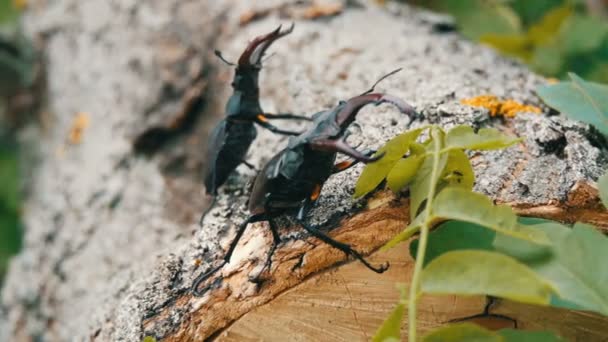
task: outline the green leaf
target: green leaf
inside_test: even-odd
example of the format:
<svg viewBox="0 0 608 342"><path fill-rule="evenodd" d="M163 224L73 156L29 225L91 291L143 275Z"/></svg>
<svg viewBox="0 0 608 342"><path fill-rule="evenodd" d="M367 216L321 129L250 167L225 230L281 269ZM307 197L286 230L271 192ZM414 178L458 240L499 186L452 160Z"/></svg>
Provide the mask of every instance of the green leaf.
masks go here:
<svg viewBox="0 0 608 342"><path fill-rule="evenodd" d="M550 332L540 331L527 331L511 329L502 329L496 332L485 329L475 324L469 323L462 323L458 324L453 324L436 329L423 338L423 342L489 342L564 342L566 341Z"/></svg>
<svg viewBox="0 0 608 342"><path fill-rule="evenodd" d="M503 342L504 340L498 334L471 323L463 323L459 324L454 324L439 328L429 333L423 338L423 342Z"/></svg>
<svg viewBox="0 0 608 342"><path fill-rule="evenodd" d="M18 17L19 11L15 8L13 0L0 0L0 24L10 24L16 21Z"/></svg>
<svg viewBox="0 0 608 342"><path fill-rule="evenodd" d="M533 66L534 70L542 74L555 76L560 74L563 69L566 62L561 52L559 42L550 44L537 46L534 51L531 58L528 62Z"/></svg>
<svg viewBox="0 0 608 342"><path fill-rule="evenodd" d="M18 162L16 152L15 150L10 150L7 148L0 148L0 206L4 205L8 209L16 213L19 209L20 205L19 190L19 181Z"/></svg>
<svg viewBox="0 0 608 342"><path fill-rule="evenodd" d="M568 19L562 26L558 35L557 39L561 48L564 53L571 55L591 52L599 48L608 33L608 24L598 17L579 15L572 15Z"/></svg>
<svg viewBox="0 0 608 342"><path fill-rule="evenodd" d="M531 262L540 259L549 257L553 254L552 245L540 245L524 240L501 234L497 234L493 244L494 248L498 251L508 255L514 257L523 262ZM518 226L527 226L523 229L539 231L539 233L543 232L547 237L553 237L553 239L549 238L549 241L555 240L559 236L563 237L570 232L570 228L553 221L535 218L518 218Z"/></svg>
<svg viewBox="0 0 608 342"><path fill-rule="evenodd" d="M496 233L493 231L478 225L466 222L458 221L447 221L439 226L429 234L428 242L425 255L424 264L426 266L430 262L441 255L451 251L462 250L485 250L490 251L494 250L493 243ZM414 240L410 245L410 255L415 259L416 254L418 247L419 240Z"/></svg>
<svg viewBox="0 0 608 342"><path fill-rule="evenodd" d="M551 282L558 292L560 299L565 300L588 310L592 310L608 316L608 268L605 263L608 258L608 238L596 230L586 225L577 224L570 233L553 229L546 231L552 241L554 257L541 260L535 260L527 264L544 278Z"/></svg>
<svg viewBox="0 0 608 342"><path fill-rule="evenodd" d="M542 86L537 89L538 94L546 104L576 120L579 120L593 125L601 132L605 135L608 135L608 86L591 82L587 82L582 79L573 73L569 73L573 82L561 82L554 85Z"/></svg>
<svg viewBox="0 0 608 342"><path fill-rule="evenodd" d="M534 225L548 223L555 223L555 221L550 220L541 218L520 216L519 218L518 216L518 223L522 225Z"/></svg>
<svg viewBox="0 0 608 342"><path fill-rule="evenodd" d="M531 261L544 258L551 256L552 250L549 245L541 245L507 235L501 234L496 234L493 246L495 250L504 254L514 257L523 262L527 261Z"/></svg>
<svg viewBox="0 0 608 342"><path fill-rule="evenodd" d="M480 225L496 231L503 234L529 241L533 243L544 245L548 244L548 240L545 234L541 231L530 229L528 227L517 224L517 217L509 206L505 205L494 205L489 198L481 194L468 191L461 188L451 187L443 190L435 199L433 205L433 216L439 218L463 221Z"/></svg>
<svg viewBox="0 0 608 342"><path fill-rule="evenodd" d="M400 191L404 188L413 180L425 157L421 155L413 155L409 157L404 159L400 159L394 166L389 173L387 177L387 183L389 187L392 191L396 193Z"/></svg>
<svg viewBox="0 0 608 342"><path fill-rule="evenodd" d="M447 154L440 152L444 145L444 133L439 129L435 128L431 130L431 137L429 145L427 147L427 156L418 171L410 187L410 217L416 217L419 209L428 196L430 188L435 186L447 161Z"/></svg>
<svg viewBox="0 0 608 342"><path fill-rule="evenodd" d="M511 56L520 58L527 61L531 58L531 49L532 47L526 34L513 34L505 35L488 33L481 36L479 41L484 44L490 45L504 54Z"/></svg>
<svg viewBox="0 0 608 342"><path fill-rule="evenodd" d="M401 340L401 336L400 331L403 318L405 310L405 305L400 303L393 310L387 319L383 323L374 336L372 340L374 342L383 342L390 341L394 338L397 342Z"/></svg>
<svg viewBox="0 0 608 342"><path fill-rule="evenodd" d="M359 198L374 190L389 173L395 164L400 161L405 154L409 151L411 145L418 137L424 128L419 128L399 135L388 142L373 155L376 156L384 153L384 156L379 160L373 163L368 163L363 170L356 184L354 197Z"/></svg>
<svg viewBox="0 0 608 342"><path fill-rule="evenodd" d="M470 191L472 191L475 180L474 172L468 157L465 152L459 149L449 151L446 165L442 174L441 179L451 186L457 186Z"/></svg>
<svg viewBox="0 0 608 342"><path fill-rule="evenodd" d="M155 342L157 341L155 337L151 336L147 336L141 341L144 342Z"/></svg>
<svg viewBox="0 0 608 342"><path fill-rule="evenodd" d="M421 288L424 293L435 294L480 295L490 295L532 304L548 305L554 291L550 284L535 273L532 269L513 258L496 252L465 250L448 252L440 256L427 265L422 274Z"/></svg>
<svg viewBox="0 0 608 342"><path fill-rule="evenodd" d="M504 338L504 342L567 342L562 337L557 336L551 332L543 331L527 331L511 329L500 329L497 333Z"/></svg>
<svg viewBox="0 0 608 342"><path fill-rule="evenodd" d="M599 195L603 204L607 209L608 207L608 172L607 172L598 179L598 181Z"/></svg>
<svg viewBox="0 0 608 342"><path fill-rule="evenodd" d="M500 149L508 147L521 141L521 139L515 139L505 135L496 129L490 128L482 128L476 134L473 129L473 127L463 125L452 128L447 134L446 139L446 147L476 150L489 150Z"/></svg>
<svg viewBox="0 0 608 342"><path fill-rule="evenodd" d="M546 44L557 38L556 34L564 22L572 13L572 9L568 3L564 5L553 9L544 15L542 19L528 30L528 36L533 45L540 45Z"/></svg>
<svg viewBox="0 0 608 342"><path fill-rule="evenodd" d="M445 0L438 3L440 9L448 12L453 15L462 34L469 39L475 40L486 33L498 33L507 34L520 32L521 28L521 23L518 17L512 9L507 6L494 1L474 0Z"/></svg>
<svg viewBox="0 0 608 342"><path fill-rule="evenodd" d="M394 237L381 248L380 251L386 251L407 240L419 231L421 226L418 222L412 222L409 226ZM418 217L422 217L420 214Z"/></svg>
<svg viewBox="0 0 608 342"><path fill-rule="evenodd" d="M552 9L562 4L563 0L536 0L532 1L528 0L510 0L510 5L521 19L524 25L528 25L534 23L538 21L548 12Z"/></svg>

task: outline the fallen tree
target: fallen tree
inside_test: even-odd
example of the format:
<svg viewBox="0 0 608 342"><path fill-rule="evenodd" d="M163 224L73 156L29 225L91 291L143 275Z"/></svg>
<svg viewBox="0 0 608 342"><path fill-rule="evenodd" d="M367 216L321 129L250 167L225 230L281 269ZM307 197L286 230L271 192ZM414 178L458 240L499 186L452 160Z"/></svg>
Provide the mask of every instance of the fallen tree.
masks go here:
<svg viewBox="0 0 608 342"><path fill-rule="evenodd" d="M404 70L378 87L409 101L430 122L448 127L458 124L495 127L526 139L524 143L505 150L472 155L477 178L476 190L491 196L496 202L508 203L522 215L545 217L564 222L584 221L608 229L608 213L600 206L594 182L606 166L604 142L591 127L556 116L522 113L514 118L489 118L486 110L461 104L460 100L486 94L543 107L533 90L547 81L490 50L463 40L456 34L437 29L444 18L399 5L381 7L343 2L323 4L282 1L238 2L167 1L121 2L63 0L32 2L25 23L30 34L43 39L48 77L45 125L30 127L22 132L22 140L31 152L24 218L26 226L25 248L13 262L3 291L0 330L1 340L24 340L39 337L50 340L139 340L148 335L169 340L201 340L213 336L231 339L286 336L315 339L369 339L396 301L395 282L405 282L411 264L403 250L371 255L373 262L392 261L392 268L384 275L373 274L355 262L343 266L346 256L306 234L287 220L281 222L282 244L277 248L267 280L259 284L249 280L262 266L271 237L263 222L250 226L231 261L214 280L214 286L202 297L193 297L189 290L194 278L217 263L239 223L245 218L247 190L254 173L243 166L229 181L201 227L196 223L205 206L201 173L208 127L222 116L232 70L213 58L212 50L219 47L226 56L237 56L249 39L280 24L295 21L294 33L272 46L276 56L267 61L261 80L262 102L267 111L311 115L365 90L381 75L400 66ZM309 220L365 254L374 252L408 223L408 198L400 198L381 190L364 200L352 201L352 191L361 167L355 167L329 179ZM515 318L525 327L554 328L565 337L601 337L605 319L569 310L552 311L503 301L495 310ZM348 140L362 148L376 148L406 128L421 125L387 106L364 109L356 120L361 129ZM436 298L421 303L421 330L427 330L446 321L482 311L484 299ZM287 142L283 137L260 131L247 160L259 168Z"/></svg>

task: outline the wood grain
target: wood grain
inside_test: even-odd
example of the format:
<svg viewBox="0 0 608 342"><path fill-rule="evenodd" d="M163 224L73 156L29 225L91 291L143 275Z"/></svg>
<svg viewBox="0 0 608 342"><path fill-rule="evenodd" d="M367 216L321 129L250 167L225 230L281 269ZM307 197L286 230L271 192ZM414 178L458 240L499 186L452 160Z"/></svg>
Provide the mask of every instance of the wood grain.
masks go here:
<svg viewBox="0 0 608 342"><path fill-rule="evenodd" d="M395 283L409 283L413 267L413 261L409 255L406 243L389 251L375 253L369 258L375 262L391 261L391 268L382 275L373 274L359 263L354 262L314 277L278 297L271 302L248 313L219 335L217 340L222 342L253 341L369 341L399 299ZM590 313L529 305L507 301L498 301L492 308L491 313L505 315L516 320L519 328L527 330L550 330L571 341L608 341L608 318ZM469 316L482 312L486 300L482 297L426 296L421 300L419 314L419 331L425 333L451 320ZM512 322L499 318L489 317L474 321L488 328L512 328ZM406 335L407 325L405 321L402 327L402 337Z"/></svg>

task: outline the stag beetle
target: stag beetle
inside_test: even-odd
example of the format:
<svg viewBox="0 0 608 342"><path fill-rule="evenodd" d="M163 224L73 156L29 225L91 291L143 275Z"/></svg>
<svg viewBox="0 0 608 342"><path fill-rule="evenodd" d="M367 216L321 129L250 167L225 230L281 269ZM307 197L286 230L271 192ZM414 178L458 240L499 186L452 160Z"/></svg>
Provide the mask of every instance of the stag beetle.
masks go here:
<svg viewBox="0 0 608 342"><path fill-rule="evenodd" d="M207 193L216 196L219 187L224 184L230 174L239 164L244 163L252 168L244 159L249 148L257 134L255 123L277 134L296 135L300 133L282 130L271 124L268 120L275 119L287 119L310 120L310 118L291 114L273 114L265 113L260 106L258 81L259 73L262 67L262 59L266 51L274 41L291 33L294 27L293 23L287 30L281 32L281 26L267 34L256 37L247 47L240 57L236 65L226 60L219 51L215 51L216 56L228 65L236 66L235 74L232 84L234 91L226 105L226 116L214 129L208 144L207 161L204 178Z"/></svg>
<svg viewBox="0 0 608 342"><path fill-rule="evenodd" d="M236 235L229 247L220 265L201 275L195 279L192 289L194 295L201 296L205 290L199 291L199 285L210 276L230 261L232 255L248 224L267 220L273 237L273 243L266 260L263 270L270 267L273 253L280 240L277 226L273 219L290 211L297 211L296 220L306 231L328 244L359 260L368 268L377 273L383 273L388 267L388 263L376 268L368 263L361 254L346 244L336 241L318 229L309 225L305 221L306 216L318 198L324 183L332 174L344 171L358 162L370 163L380 159L382 155L371 157L371 153L363 153L348 145L345 141L347 129L353 122L358 112L367 104L392 103L403 113L416 117L417 115L413 107L394 96L380 93L373 93L374 87L383 79L399 71L399 68L378 80L371 89L362 94L345 101L341 101L339 105L330 110L319 112L313 116L314 124L309 130L298 136L290 138L288 146L273 157L256 176L250 196L248 206L251 215L238 227ZM353 158L353 160L334 164L338 152Z"/></svg>

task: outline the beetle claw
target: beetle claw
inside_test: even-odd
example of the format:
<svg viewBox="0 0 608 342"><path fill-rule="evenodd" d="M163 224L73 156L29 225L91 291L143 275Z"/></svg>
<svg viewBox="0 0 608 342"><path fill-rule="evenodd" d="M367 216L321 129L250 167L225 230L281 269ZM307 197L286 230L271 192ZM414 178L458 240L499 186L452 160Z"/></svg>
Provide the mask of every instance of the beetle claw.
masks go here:
<svg viewBox="0 0 608 342"><path fill-rule="evenodd" d="M369 160L366 162L369 163L375 162L383 158L385 154L385 152L383 152L378 155L373 157L369 157Z"/></svg>

